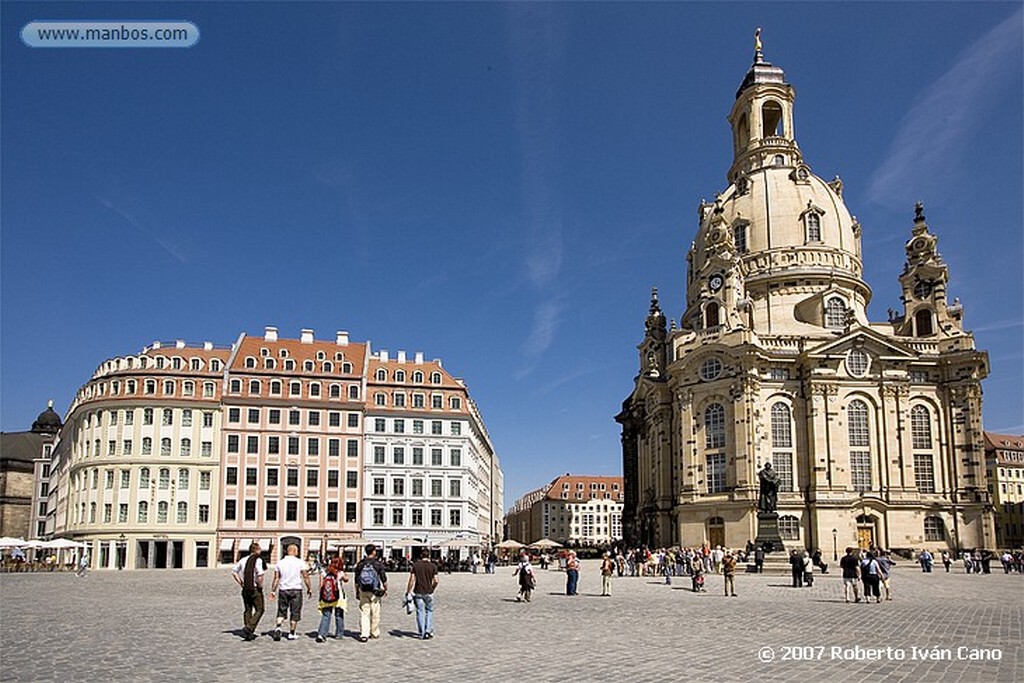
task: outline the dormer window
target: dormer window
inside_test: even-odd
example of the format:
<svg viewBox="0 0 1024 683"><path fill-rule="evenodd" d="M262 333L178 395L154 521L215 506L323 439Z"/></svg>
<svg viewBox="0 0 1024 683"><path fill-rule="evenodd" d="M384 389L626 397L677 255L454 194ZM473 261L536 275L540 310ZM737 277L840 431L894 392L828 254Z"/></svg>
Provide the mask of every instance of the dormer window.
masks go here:
<svg viewBox="0 0 1024 683"><path fill-rule="evenodd" d="M805 218L807 241L810 242L821 242L821 231L820 216L815 213L808 213Z"/></svg>
<svg viewBox="0 0 1024 683"><path fill-rule="evenodd" d="M825 305L824 318L825 327L829 329L837 329L841 330L846 328L847 310L846 303L839 297L832 297L827 300Z"/></svg>
<svg viewBox="0 0 1024 683"><path fill-rule="evenodd" d="M745 222L739 222L733 226L733 232L734 242L738 253L748 253L747 236L747 231L748 223L744 221Z"/></svg>
<svg viewBox="0 0 1024 683"><path fill-rule="evenodd" d="M785 165L785 157L782 155L775 155L773 161L773 165L777 167L781 167Z"/></svg>
<svg viewBox="0 0 1024 683"><path fill-rule="evenodd" d="M387 380L387 374L386 370L382 369L378 369L376 372L376 381L383 382Z"/></svg>

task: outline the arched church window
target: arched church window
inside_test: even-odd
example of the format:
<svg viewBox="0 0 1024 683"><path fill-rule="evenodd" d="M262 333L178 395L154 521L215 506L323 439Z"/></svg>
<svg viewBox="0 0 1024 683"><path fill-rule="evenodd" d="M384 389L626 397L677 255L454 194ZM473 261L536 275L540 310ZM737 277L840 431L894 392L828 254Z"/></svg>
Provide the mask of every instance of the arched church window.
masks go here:
<svg viewBox="0 0 1024 683"><path fill-rule="evenodd" d="M749 126L746 113L743 113L740 118L737 125L737 135L736 146L738 150L742 150L746 148L749 140Z"/></svg>
<svg viewBox="0 0 1024 683"><path fill-rule="evenodd" d="M932 446L931 429L931 419L930 412L926 406L920 405L915 405L911 410L911 424L912 446L915 449L930 449Z"/></svg>
<svg viewBox="0 0 1024 683"><path fill-rule="evenodd" d="M821 242L821 231L820 216L816 213L811 212L806 215L806 233L808 242Z"/></svg>
<svg viewBox="0 0 1024 683"><path fill-rule="evenodd" d="M782 108L779 103L769 99L762 107L762 130L764 138L783 135Z"/></svg>
<svg viewBox="0 0 1024 683"><path fill-rule="evenodd" d="M797 517L790 515L783 515L778 518L778 528L780 536L784 540L799 540L799 521Z"/></svg>
<svg viewBox="0 0 1024 683"><path fill-rule="evenodd" d="M916 336L921 337L931 336L933 333L932 314L930 309L925 308L917 311L914 316L916 332Z"/></svg>
<svg viewBox="0 0 1024 683"><path fill-rule="evenodd" d="M793 452L792 423L790 407L785 403L780 401L772 405L771 409L772 465L779 477L779 491L793 491Z"/></svg>
<svg viewBox="0 0 1024 683"><path fill-rule="evenodd" d="M846 324L847 310L845 302L840 297L832 297L826 301L825 308L825 327L831 329L844 329Z"/></svg>
<svg viewBox="0 0 1024 683"><path fill-rule="evenodd" d="M871 487L870 432L867 404L857 398L849 403L847 410L848 434L851 480L854 490L861 491L868 491Z"/></svg>
<svg viewBox="0 0 1024 683"><path fill-rule="evenodd" d="M712 302L705 307L705 329L709 329L717 327L720 325L720 309L718 303Z"/></svg>
<svg viewBox="0 0 1024 683"><path fill-rule="evenodd" d="M725 444L725 410L721 403L713 403L706 408L705 413L705 441L707 449L713 449L724 448Z"/></svg>
<svg viewBox="0 0 1024 683"><path fill-rule="evenodd" d="M775 155L773 161L774 166L780 167L785 165L785 159L783 155Z"/></svg>

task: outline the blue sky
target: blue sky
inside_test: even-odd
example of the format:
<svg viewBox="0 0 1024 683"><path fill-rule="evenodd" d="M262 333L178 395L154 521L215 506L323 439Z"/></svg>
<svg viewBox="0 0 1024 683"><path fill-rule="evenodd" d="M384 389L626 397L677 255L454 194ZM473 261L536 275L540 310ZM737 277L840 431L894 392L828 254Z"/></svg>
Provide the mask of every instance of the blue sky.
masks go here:
<svg viewBox="0 0 1024 683"><path fill-rule="evenodd" d="M621 470L616 411L631 390L651 285L658 286L666 314L677 319L684 308L685 252L696 231L696 205L723 190L732 150L726 116L752 57L752 30L762 25L766 58L783 68L796 90L796 134L806 161L820 177L843 176L846 202L863 226L866 276L873 289L872 320L899 306L898 279L916 200L921 200L978 345L990 353L992 376L984 383L986 429L1024 433L1024 288L1022 284L1022 23L1020 3L720 4L711 3L447 4L273 3L4 3L0 135L0 428L25 430L51 397L60 413L100 362L159 340L232 342L240 331L257 334L271 324L293 339L306 326L325 339L341 328L379 349L422 351L468 381L506 472L506 502L564 472L616 475ZM182 19L198 25L202 39L190 49L29 49L17 35L33 19Z"/></svg>

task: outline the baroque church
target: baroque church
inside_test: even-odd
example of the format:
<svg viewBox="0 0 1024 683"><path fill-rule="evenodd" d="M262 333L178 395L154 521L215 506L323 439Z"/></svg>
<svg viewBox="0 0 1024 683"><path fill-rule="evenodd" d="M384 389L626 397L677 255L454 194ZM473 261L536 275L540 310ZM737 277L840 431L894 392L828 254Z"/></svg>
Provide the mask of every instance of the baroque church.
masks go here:
<svg viewBox="0 0 1024 683"><path fill-rule="evenodd" d="M667 322L654 289L639 351L639 374L620 414L624 475L623 531L627 543L659 546L712 544L741 548L757 536L758 473L769 462L781 478L777 503L779 533L787 548L820 548L826 556L849 546L936 550L995 546L993 511L986 489L981 381L989 374L987 353L975 349L973 335L963 328L961 303L947 294L949 274L919 203L905 245L906 261L899 279L903 311L890 310L887 322L870 322L866 311L873 292L863 278L860 225L844 204L842 181L819 179L805 162L794 136L794 91L781 69L765 60L757 37L754 61L741 84L729 115L735 157L727 175L729 185L711 204L700 202L699 229L687 256L686 308L678 324Z"/></svg>

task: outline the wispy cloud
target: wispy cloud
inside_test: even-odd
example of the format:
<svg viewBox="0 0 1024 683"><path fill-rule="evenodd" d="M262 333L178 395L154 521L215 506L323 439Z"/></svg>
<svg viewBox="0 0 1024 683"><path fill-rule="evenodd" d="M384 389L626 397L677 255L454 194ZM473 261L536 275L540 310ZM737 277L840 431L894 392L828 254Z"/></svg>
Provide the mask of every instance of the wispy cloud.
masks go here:
<svg viewBox="0 0 1024 683"><path fill-rule="evenodd" d="M987 332L998 331L1017 328L1024 326L1024 320L1018 319L1005 319L1001 320L995 321L979 326L971 328L971 331L975 333L980 332Z"/></svg>
<svg viewBox="0 0 1024 683"><path fill-rule="evenodd" d="M562 39L555 10L547 5L524 3L508 5L509 37L516 82L515 121L520 144L525 250L522 264L526 281L542 297L549 297L563 267L563 220L561 199L557 71L559 67ZM530 334L521 347L524 365L516 374L518 380L529 374L553 340L560 321L561 305L556 298L547 298L537 305Z"/></svg>
<svg viewBox="0 0 1024 683"><path fill-rule="evenodd" d="M922 193L937 194L957 181L951 170L956 167L954 159L1003 85L1015 77L1019 79L1022 13L1018 11L986 34L958 57L952 68L928 87L904 118L886 158L874 174L867 194L872 201L891 208L901 208L920 198Z"/></svg>
<svg viewBox="0 0 1024 683"><path fill-rule="evenodd" d="M525 364L514 374L517 380L524 378L532 372L553 341L557 329L560 323L562 311L562 304L556 299L551 299L543 302L535 309L530 333L520 349Z"/></svg>
<svg viewBox="0 0 1024 683"><path fill-rule="evenodd" d="M541 395L549 393L562 386L578 379L596 372L597 368L593 367L587 367L582 369L567 373L544 385L537 389L536 393Z"/></svg>
<svg viewBox="0 0 1024 683"><path fill-rule="evenodd" d="M136 219L132 213L126 210L109 199L93 194L94 199L101 205L115 213L145 236L154 242L175 259L184 264L188 262L187 258L177 246L158 233L144 226Z"/></svg>

